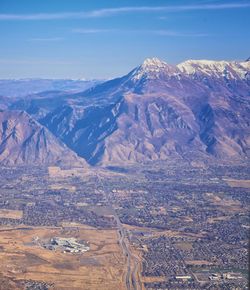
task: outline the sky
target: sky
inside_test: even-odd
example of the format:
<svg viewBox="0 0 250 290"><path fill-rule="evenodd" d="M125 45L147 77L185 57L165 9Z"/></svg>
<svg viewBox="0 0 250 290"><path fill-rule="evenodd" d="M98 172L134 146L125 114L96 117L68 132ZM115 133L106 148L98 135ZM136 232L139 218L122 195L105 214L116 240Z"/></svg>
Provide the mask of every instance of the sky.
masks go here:
<svg viewBox="0 0 250 290"><path fill-rule="evenodd" d="M148 57L157 57L171 64L176 64L188 59L241 60L247 59L250 55L250 0L187 0L93 0L0 0L0 33L1 37L0 50L0 78L41 78L108 79L126 74Z"/></svg>

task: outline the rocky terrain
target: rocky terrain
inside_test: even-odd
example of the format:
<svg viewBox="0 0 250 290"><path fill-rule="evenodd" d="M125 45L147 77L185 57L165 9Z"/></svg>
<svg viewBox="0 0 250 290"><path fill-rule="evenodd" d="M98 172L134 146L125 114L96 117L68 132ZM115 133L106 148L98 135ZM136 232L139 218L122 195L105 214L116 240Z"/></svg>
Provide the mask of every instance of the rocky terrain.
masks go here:
<svg viewBox="0 0 250 290"><path fill-rule="evenodd" d="M4 165L10 165L25 164L29 165L44 164L53 164L76 165L84 166L86 163L73 152L44 127L29 116L26 112L20 111L0 111L0 163Z"/></svg>
<svg viewBox="0 0 250 290"><path fill-rule="evenodd" d="M197 60L188 60L176 66L170 65L156 58L147 59L139 66L123 77L105 82L80 93L48 93L15 102L9 105L9 109L24 110L33 116L38 122L44 126L79 156L84 158L91 165L125 164L155 160L165 160L176 157L190 160L195 159L206 161L210 159L233 160L247 159L249 155L250 82L250 61L236 62Z"/></svg>

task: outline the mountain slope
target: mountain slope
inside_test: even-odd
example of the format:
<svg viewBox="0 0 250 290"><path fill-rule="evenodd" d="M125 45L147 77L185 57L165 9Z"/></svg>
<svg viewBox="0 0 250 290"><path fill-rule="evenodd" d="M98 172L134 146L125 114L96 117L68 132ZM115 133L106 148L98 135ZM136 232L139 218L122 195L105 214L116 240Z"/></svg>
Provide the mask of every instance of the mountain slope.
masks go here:
<svg viewBox="0 0 250 290"><path fill-rule="evenodd" d="M117 119L121 113L122 102L116 101L118 102L104 105L85 107L73 105L65 105L57 109L53 112L49 114L44 118L39 121L51 130L50 131L58 137L80 156L86 159L90 164L95 165L99 160L103 154L104 149L105 139L117 129L117 125L116 123Z"/></svg>
<svg viewBox="0 0 250 290"><path fill-rule="evenodd" d="M174 157L207 159L215 157L219 159L240 159L249 157L249 133L250 99L249 62L235 63L237 62L189 61L175 67L156 59L145 59L144 63L123 77L106 82L87 91L71 96L71 101L56 109L39 121L44 125L73 150L83 157L91 164L125 164L129 162L143 162L151 160L162 160Z"/></svg>
<svg viewBox="0 0 250 290"><path fill-rule="evenodd" d="M30 117L27 113L19 111L0 111L0 164L9 165L26 164L48 164L79 165L85 165L85 161L81 159L54 136L44 127Z"/></svg>

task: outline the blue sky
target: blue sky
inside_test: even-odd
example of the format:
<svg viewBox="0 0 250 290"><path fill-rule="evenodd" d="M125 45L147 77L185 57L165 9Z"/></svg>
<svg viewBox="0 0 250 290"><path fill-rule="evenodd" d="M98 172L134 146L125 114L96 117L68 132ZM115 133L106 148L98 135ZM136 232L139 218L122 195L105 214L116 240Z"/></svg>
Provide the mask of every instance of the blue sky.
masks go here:
<svg viewBox="0 0 250 290"><path fill-rule="evenodd" d="M187 59L244 60L250 56L250 0L220 1L208 0L190 1L180 0L123 0L102 1L90 0L0 0L0 33L1 37L0 54L0 78L24 78L31 77L54 78L110 78L123 75L139 64L147 57L156 56L172 64L176 64Z"/></svg>

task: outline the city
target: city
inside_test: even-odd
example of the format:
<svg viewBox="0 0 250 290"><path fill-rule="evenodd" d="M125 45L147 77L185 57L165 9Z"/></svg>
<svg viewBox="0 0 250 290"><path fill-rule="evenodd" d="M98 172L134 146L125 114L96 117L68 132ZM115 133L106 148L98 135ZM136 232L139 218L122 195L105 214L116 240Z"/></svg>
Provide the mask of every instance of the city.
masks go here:
<svg viewBox="0 0 250 290"><path fill-rule="evenodd" d="M94 278L89 279L90 289L98 289L106 275L97 271L101 267L110 270L109 289L122 288L127 284L127 289L247 289L248 262L249 204L249 173L246 169L246 164L224 165L191 166L187 163L176 162L159 162L146 164L143 168L139 166L102 168L83 173L80 168L70 169L54 168L2 168L0 211L1 233L1 256L2 264L1 271L14 283L30 283L42 270L53 273L53 278L48 274L42 281L38 280L36 289L50 289L50 284L59 289L62 281L67 284L74 278L78 284L82 282L82 277L76 278L76 272L88 276L91 270ZM59 252L47 252L46 247L38 247L38 242L34 243L34 239L54 238L56 235L66 239L87 240L89 244L89 250L82 253L71 253L73 266L66 253L61 250L61 264L52 261ZM18 233L24 233L19 242L13 240ZM117 272L121 273L122 280L116 278ZM12 244L19 244L14 249ZM18 252L19 259L14 259ZM98 239L98 233L103 233ZM107 250L112 246L112 252ZM106 241L104 233L108 235Z"/></svg>

